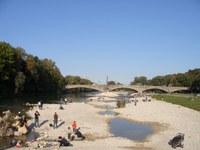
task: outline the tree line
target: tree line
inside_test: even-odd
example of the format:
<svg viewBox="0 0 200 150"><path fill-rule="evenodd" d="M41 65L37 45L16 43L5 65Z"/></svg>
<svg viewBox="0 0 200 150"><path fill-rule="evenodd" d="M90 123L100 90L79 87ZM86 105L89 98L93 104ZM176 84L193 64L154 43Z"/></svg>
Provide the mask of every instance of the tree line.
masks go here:
<svg viewBox="0 0 200 150"><path fill-rule="evenodd" d="M69 76L63 77L59 69L56 65L54 61L46 58L44 59L40 59L36 56L31 55L26 53L24 49L19 47L13 47L8 43L0 42L0 96L27 94L32 94L55 93L60 93L64 84L92 84L91 80L81 78L77 76Z"/></svg>
<svg viewBox="0 0 200 150"><path fill-rule="evenodd" d="M145 85L162 86L177 86L190 87L191 92L198 93L200 92L200 69L195 69L191 70L187 71L189 72L175 74L171 74L163 76L157 76L153 78L150 80L146 79L148 78L144 76L135 77L134 79L135 80L130 83L132 85Z"/></svg>
<svg viewBox="0 0 200 150"><path fill-rule="evenodd" d="M31 55L26 53L24 49L19 47L13 47L8 43L0 42L0 96L14 95L27 94L31 94L54 93L59 93L62 91L62 87L67 84L79 84L84 85L88 84L90 85L94 83L88 79L85 79L78 76L73 76L69 75L65 77L63 77L59 69L56 65L54 61L46 58L44 59L40 59L36 56ZM134 85L142 85L165 86L181 86L190 87L190 90L195 93L200 93L200 69L194 69L184 73L173 74L162 76L157 76L149 80L145 76L135 77L134 80L129 84ZM108 85L122 84L114 81L109 81Z"/></svg>

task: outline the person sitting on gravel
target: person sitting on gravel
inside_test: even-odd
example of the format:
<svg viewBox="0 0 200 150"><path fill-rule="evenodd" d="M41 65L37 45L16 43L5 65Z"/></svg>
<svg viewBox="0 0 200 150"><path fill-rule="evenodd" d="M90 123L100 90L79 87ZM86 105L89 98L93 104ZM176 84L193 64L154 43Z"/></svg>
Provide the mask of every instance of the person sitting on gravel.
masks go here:
<svg viewBox="0 0 200 150"><path fill-rule="evenodd" d="M60 143L59 147L64 146L69 146L70 144L66 139L60 136L57 138L59 138L58 142Z"/></svg>
<svg viewBox="0 0 200 150"><path fill-rule="evenodd" d="M62 107L61 103L59 109L64 110L63 105Z"/></svg>
<svg viewBox="0 0 200 150"><path fill-rule="evenodd" d="M81 140L85 139L85 138L81 132L80 131L79 132L80 128L76 129L75 128L74 135L78 136L76 138L77 140Z"/></svg>

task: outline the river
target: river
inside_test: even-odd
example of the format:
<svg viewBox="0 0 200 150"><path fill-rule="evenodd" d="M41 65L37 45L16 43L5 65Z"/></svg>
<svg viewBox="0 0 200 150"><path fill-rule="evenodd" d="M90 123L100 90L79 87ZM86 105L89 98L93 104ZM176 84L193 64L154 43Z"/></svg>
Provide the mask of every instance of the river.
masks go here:
<svg viewBox="0 0 200 150"><path fill-rule="evenodd" d="M84 92L80 93L77 93L61 95L62 96L58 95L38 96L33 96L14 98L1 98L0 101L0 116L2 116L2 111L9 110L14 113L19 111L25 109L25 106L23 106L27 103L36 104L38 103L38 101L42 100L43 103L46 103L50 104L55 103L59 103L61 98L66 98L69 100L67 101L78 102L82 102L87 101L87 97L89 97L93 95L93 94L97 94L99 92Z"/></svg>

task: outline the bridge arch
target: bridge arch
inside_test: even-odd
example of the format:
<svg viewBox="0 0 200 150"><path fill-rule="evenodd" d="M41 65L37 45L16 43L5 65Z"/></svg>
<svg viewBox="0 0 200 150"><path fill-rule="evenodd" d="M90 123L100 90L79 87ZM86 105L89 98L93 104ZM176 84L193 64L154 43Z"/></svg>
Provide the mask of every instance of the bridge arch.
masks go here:
<svg viewBox="0 0 200 150"><path fill-rule="evenodd" d="M160 88L155 87L157 88L148 88L142 91L143 92L147 91L145 92L153 90L151 91L157 91L155 90L161 91L165 93L166 93L170 92L164 89Z"/></svg>
<svg viewBox="0 0 200 150"><path fill-rule="evenodd" d="M183 92L183 93L186 92L190 92L190 90L188 89L176 89L171 91L170 92L170 93Z"/></svg>
<svg viewBox="0 0 200 150"><path fill-rule="evenodd" d="M120 89L127 89L137 92L139 92L137 89L129 87L115 87L117 88L112 88L108 90L112 91Z"/></svg>
<svg viewBox="0 0 200 150"><path fill-rule="evenodd" d="M72 85L74 86L66 87L66 89L77 89L82 88L94 90L102 92L104 90L99 89L99 88L85 85L80 85L82 86L78 85Z"/></svg>

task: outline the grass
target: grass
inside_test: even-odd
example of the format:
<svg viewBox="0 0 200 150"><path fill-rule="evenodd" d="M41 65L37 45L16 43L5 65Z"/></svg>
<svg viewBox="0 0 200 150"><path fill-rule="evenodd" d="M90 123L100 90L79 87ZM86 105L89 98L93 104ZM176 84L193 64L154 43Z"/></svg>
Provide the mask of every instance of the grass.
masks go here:
<svg viewBox="0 0 200 150"><path fill-rule="evenodd" d="M167 102L180 105L186 107L199 111L200 111L200 97L196 97L192 95L176 94L171 95L165 94L157 94L152 97L158 100L163 100Z"/></svg>

